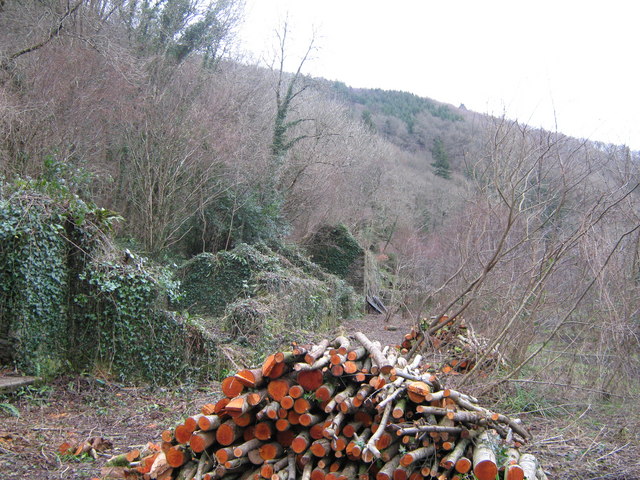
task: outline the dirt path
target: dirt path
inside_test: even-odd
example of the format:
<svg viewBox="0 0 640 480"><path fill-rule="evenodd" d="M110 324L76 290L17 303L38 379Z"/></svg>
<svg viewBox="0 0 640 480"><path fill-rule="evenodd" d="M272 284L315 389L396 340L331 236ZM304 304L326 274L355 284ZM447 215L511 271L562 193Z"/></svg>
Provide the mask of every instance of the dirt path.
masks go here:
<svg viewBox="0 0 640 480"><path fill-rule="evenodd" d="M386 323L383 315L369 314L359 318L347 321L343 325L349 335L359 331L363 332L371 341L378 341L383 345L396 345L401 343L405 334L409 332L414 325L412 320L408 318L403 318L399 315L395 315Z"/></svg>

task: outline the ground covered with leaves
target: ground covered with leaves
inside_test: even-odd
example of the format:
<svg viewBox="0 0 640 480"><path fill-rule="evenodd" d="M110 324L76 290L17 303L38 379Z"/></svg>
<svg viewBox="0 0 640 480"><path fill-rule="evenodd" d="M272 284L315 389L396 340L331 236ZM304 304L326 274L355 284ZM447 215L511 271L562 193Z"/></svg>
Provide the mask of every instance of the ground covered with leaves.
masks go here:
<svg viewBox="0 0 640 480"><path fill-rule="evenodd" d="M212 398L220 396L217 383L194 386L162 388L127 387L86 376L60 378L46 385L26 387L14 394L0 399L0 403L6 407L10 405L16 408L3 408L0 421L0 476L3 480L29 478L42 480L55 479L87 479L100 477L100 469L112 455L123 453L152 441L159 441L161 431L199 410L201 406ZM95 460L88 455L77 457L59 454L58 447L64 442L82 441L93 437L102 437L112 444L112 448L104 452ZM12 415L19 412L19 417Z"/></svg>

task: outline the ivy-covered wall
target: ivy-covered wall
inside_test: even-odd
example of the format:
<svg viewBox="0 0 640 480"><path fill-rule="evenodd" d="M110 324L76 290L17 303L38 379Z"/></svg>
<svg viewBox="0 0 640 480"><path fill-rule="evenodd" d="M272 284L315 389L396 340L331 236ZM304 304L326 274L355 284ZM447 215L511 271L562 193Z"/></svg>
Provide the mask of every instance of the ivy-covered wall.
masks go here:
<svg viewBox="0 0 640 480"><path fill-rule="evenodd" d="M46 181L19 180L0 184L0 345L12 344L12 362L25 373L49 377L63 371L99 371L122 380L141 380L164 384L195 376L206 376L220 369L219 348L224 341L245 342L254 349L288 340L309 338L308 334L337 326L340 320L359 312L354 290L346 281L319 268L296 248L275 243L270 246L240 244L231 251L197 255L177 270L157 266L140 257L116 247L107 232L117 217L113 213L84 202L61 183ZM349 244L352 265L359 247ZM339 258L336 265L348 265Z"/></svg>
<svg viewBox="0 0 640 480"><path fill-rule="evenodd" d="M178 380L189 370L198 369L200 375L206 375L215 359L216 340L175 313L166 310L167 303L179 297L179 285L168 270L152 266L143 259L115 248L105 233L114 217L111 213L83 202L60 184L21 180L11 183L0 183L0 339L11 345L11 359L19 369L28 374L50 376L65 370L90 371L98 369L122 379L165 383Z"/></svg>
<svg viewBox="0 0 640 480"><path fill-rule="evenodd" d="M187 329L187 324L177 313L166 311L166 301L179 295L179 284L173 281L169 272L149 266L141 259L134 259L125 264L113 262L90 262L79 276L85 283L84 293L75 296L74 303L80 310L75 326L84 329L76 338L83 338L84 352L87 362L93 362L99 367L116 374L123 379L152 380L157 383L169 383L184 377L185 370L193 368L186 345L191 334ZM198 363L198 367L204 367L212 360L205 354ZM208 351L215 352L215 342L211 338Z"/></svg>
<svg viewBox="0 0 640 480"><path fill-rule="evenodd" d="M216 254L204 253L196 256L187 262L179 269L178 273L182 286L182 297L178 305L192 313L214 316L218 316L223 314L227 305L242 297L251 296L253 276L258 272L272 270L277 267L277 259L262 253L253 246L245 244L241 244L230 251L221 251Z"/></svg>
<svg viewBox="0 0 640 480"><path fill-rule="evenodd" d="M14 360L19 368L38 375L62 368L64 361L64 353L68 348L66 295L69 272L66 263L68 244L63 238L65 218L64 212L48 197L32 192L20 192L0 200L0 337L11 340L14 347Z"/></svg>

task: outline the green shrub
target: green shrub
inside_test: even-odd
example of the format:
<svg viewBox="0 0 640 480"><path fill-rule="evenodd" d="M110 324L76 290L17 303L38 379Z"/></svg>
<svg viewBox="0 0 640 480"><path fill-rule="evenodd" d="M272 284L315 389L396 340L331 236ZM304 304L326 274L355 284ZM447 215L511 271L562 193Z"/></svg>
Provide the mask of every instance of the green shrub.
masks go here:
<svg viewBox="0 0 640 480"><path fill-rule="evenodd" d="M251 287L250 298L241 298L227 306L224 317L225 328L235 336L250 337L256 343L271 342L294 334L295 340L303 340L305 337L295 337L296 332L304 333L309 331L320 332L336 327L341 319L349 318L358 311L355 291L345 281L335 276L324 273L317 266L313 269L310 262L297 258L301 263L307 263L310 270L315 270L321 278L308 274L305 270L294 265L289 259L296 259L289 249L290 257L281 256L263 247L264 254L268 253L279 263L276 267L256 271L250 281Z"/></svg>
<svg viewBox="0 0 640 480"><path fill-rule="evenodd" d="M222 315L227 305L235 301L239 298L251 296L253 275L259 271L272 269L277 267L277 260L261 253L255 247L245 244L241 244L231 251L222 251L215 254L205 253L198 255L187 262L179 269L178 274L182 284L183 296L178 305L192 313L216 316Z"/></svg>
<svg viewBox="0 0 640 480"><path fill-rule="evenodd" d="M220 324L226 332L237 340L245 339L254 346L264 340L279 337L288 332L325 330L336 326L340 319L352 316L357 310L354 290L344 280L327 273L304 257L295 247L273 244L275 251L264 244L249 245L241 244L234 249L211 254L201 254L188 261L179 271L183 295L179 305L191 313L222 318Z"/></svg>
<svg viewBox="0 0 640 480"><path fill-rule="evenodd" d="M239 194L230 188L227 193L223 195L200 213L195 214L187 224L184 238L180 248L190 256L196 255L203 252L214 252L231 249L242 243L253 244L261 242L277 241L286 231L286 226L277 202L263 203L253 191L246 194Z"/></svg>

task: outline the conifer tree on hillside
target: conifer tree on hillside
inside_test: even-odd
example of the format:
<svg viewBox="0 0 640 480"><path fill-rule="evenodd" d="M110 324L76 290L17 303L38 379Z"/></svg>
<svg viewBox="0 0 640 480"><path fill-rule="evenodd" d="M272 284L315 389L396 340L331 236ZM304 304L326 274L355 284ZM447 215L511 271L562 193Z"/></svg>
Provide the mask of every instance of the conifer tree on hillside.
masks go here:
<svg viewBox="0 0 640 480"><path fill-rule="evenodd" d="M139 51L144 54L162 54L179 64L192 54L197 53L202 54L204 65L211 67L216 66L219 60L225 55L234 36L234 29L240 21L243 4L240 0L196 0L192 1L176 0L143 0L122 4L121 14L128 28L130 37L137 43Z"/></svg>
<svg viewBox="0 0 640 480"><path fill-rule="evenodd" d="M440 137L436 137L433 142L432 153L434 161L431 165L434 169L435 176L436 175L446 179L450 179L450 173L451 173L449 160L442 141Z"/></svg>

